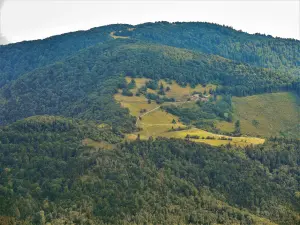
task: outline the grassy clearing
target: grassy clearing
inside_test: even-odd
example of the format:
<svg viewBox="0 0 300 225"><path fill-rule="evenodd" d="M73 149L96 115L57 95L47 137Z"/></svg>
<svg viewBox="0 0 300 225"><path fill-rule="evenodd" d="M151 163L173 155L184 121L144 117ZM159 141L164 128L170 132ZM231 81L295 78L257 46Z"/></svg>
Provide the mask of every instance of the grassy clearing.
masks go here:
<svg viewBox="0 0 300 225"><path fill-rule="evenodd" d="M158 106L157 104L153 102L154 103L149 104L147 103L147 99L143 96L134 96L130 97L124 96L119 93L115 95L114 94L115 99L119 102L120 102L121 106L125 108L128 108L131 114L132 115L137 117L141 114L140 111L140 110L145 109L149 112L152 108L153 109Z"/></svg>
<svg viewBox="0 0 300 225"><path fill-rule="evenodd" d="M172 124L173 118L176 122L176 124L180 126L180 125L182 126L184 125L177 121L180 119L178 117L168 113L165 111L161 109L158 109L154 111L142 117L142 118L141 122L145 124L164 124Z"/></svg>
<svg viewBox="0 0 300 225"><path fill-rule="evenodd" d="M129 140L135 140L139 135L141 140L150 138L148 137L158 137L177 138L184 139L187 134L199 136L199 139L189 139L198 142L203 142L214 146L223 145L230 143L234 145L243 146L251 144L260 144L264 142L264 139L247 137L232 137L214 134L197 128L192 128L187 130L173 131L171 129L186 128L186 126L180 122L178 117L168 113L160 108L160 106L171 104L180 104L178 103L164 103L161 105L156 104L153 100L151 104L148 104L145 96L131 96L133 97L124 96L119 93L113 97L120 103L122 107L128 108L131 114L132 115L140 119L137 120L137 125L141 130L133 134L129 134L125 137ZM172 89L167 94L167 96L176 98L176 100L185 101L189 98L193 91L199 91L204 92L205 89L208 92L210 88L214 89L215 85L208 85L204 87L200 85L192 89L190 86L182 87L173 81L172 84L167 84L166 81L160 80L166 88L168 86ZM131 90L135 94L137 89L143 86L150 79L142 78L135 78L136 88ZM132 78L126 76L126 80L129 84ZM186 105L192 107L193 103L187 102ZM221 136L231 140L220 140ZM215 139L204 139L209 136ZM157 93L157 91L152 91L153 93ZM144 109L144 113L140 111ZM172 123L174 119L176 123Z"/></svg>
<svg viewBox="0 0 300 225"><path fill-rule="evenodd" d="M151 79L143 78L134 78L134 79L136 83L136 87L133 89L131 89L131 92L134 94L136 94L137 90L146 84L146 82L150 80ZM129 82L133 79L132 78L127 76L126 78L125 76L125 78L127 82L127 83L131 83Z"/></svg>
<svg viewBox="0 0 300 225"><path fill-rule="evenodd" d="M146 82L150 80L151 79L145 78L134 78L134 79L136 83L136 87L139 88L145 85ZM127 76L125 78L128 84L132 79L132 78Z"/></svg>
<svg viewBox="0 0 300 225"><path fill-rule="evenodd" d="M117 39L129 39L129 37L125 36L117 36L116 37L115 32L111 32L110 35L112 38Z"/></svg>
<svg viewBox="0 0 300 225"><path fill-rule="evenodd" d="M201 142L216 146L223 145L225 145L229 143L235 145L241 146L245 146L251 144L260 144L264 143L264 139L249 137L232 137L224 135L220 135L205 131L200 129L195 128L191 128L193 129L179 131L169 132L164 134L163 136L183 139L188 135L192 136L194 135L199 136L199 139L189 139L197 142ZM209 135L209 137L213 137L216 139L201 139L203 138L207 138ZM222 137L227 139L229 138L233 140L221 140Z"/></svg>
<svg viewBox="0 0 300 225"><path fill-rule="evenodd" d="M172 97L179 101L182 101L187 99L194 91L198 92L202 92L206 91L208 93L210 89L216 90L216 85L210 84L206 85L205 87L201 85L197 85L194 89L189 84L185 87L183 87L178 84L174 81L171 82L171 84L166 82L165 80L159 80L158 84L162 83L163 84L165 88L170 86L170 91L166 92L166 96L170 98ZM132 89L131 88L132 93L136 94L137 89L145 85L147 81L151 80L147 78L134 78L134 79L136 83L136 88ZM148 88L146 92L151 93L157 94L157 90L153 90ZM127 76L125 79L126 79L127 83L129 83L132 79L133 78Z"/></svg>
<svg viewBox="0 0 300 225"><path fill-rule="evenodd" d="M151 137L164 136L162 135L172 129L172 127L175 129L179 127L185 127L185 125L179 122L179 118L160 109L158 109L142 117L142 119L139 123L139 127L143 129L138 133L143 136L148 137L153 136ZM171 123L174 119L176 122L176 124Z"/></svg>
<svg viewBox="0 0 300 225"><path fill-rule="evenodd" d="M171 90L168 92L166 92L166 96L175 98L177 100L185 100L195 91L200 92L204 92L205 90L208 94L209 89L216 89L216 85L210 84L205 87L201 85L198 85L194 88L193 88L189 85L188 85L185 87L180 86L180 85L173 81L172 80L172 84L170 84L163 80L160 80L159 83L163 83L163 84L165 87L169 86Z"/></svg>
<svg viewBox="0 0 300 225"><path fill-rule="evenodd" d="M283 92L278 93L274 93L257 95L245 97L233 97L233 102L235 114L235 119L239 119L241 123L241 130L243 134L258 136L258 135L266 137L277 135L299 137L300 115L300 110L299 99L293 93ZM225 131L231 131L235 128L233 124L223 122L218 124L218 128Z"/></svg>
<svg viewBox="0 0 300 225"><path fill-rule="evenodd" d="M152 101L151 105L147 103L147 99L143 96L138 97L136 96L131 97L123 96L120 94L116 94L115 97L116 100L119 101L122 107L128 108L131 114L136 117L142 116L141 119L137 121L137 126L142 129L139 133L141 136L145 136L145 138L149 138L150 136L154 137L161 133L166 132L172 128L178 128L179 126L184 127L184 125L178 122L179 118L171 114L167 113L159 108L158 109L159 105ZM150 113L143 116L142 115L154 109L157 109ZM173 118L177 123L172 125ZM144 109L147 112L142 113L140 111Z"/></svg>
<svg viewBox="0 0 300 225"><path fill-rule="evenodd" d="M235 128L234 123L232 123L225 121L220 121L216 123L216 127L222 131L225 132L233 132Z"/></svg>

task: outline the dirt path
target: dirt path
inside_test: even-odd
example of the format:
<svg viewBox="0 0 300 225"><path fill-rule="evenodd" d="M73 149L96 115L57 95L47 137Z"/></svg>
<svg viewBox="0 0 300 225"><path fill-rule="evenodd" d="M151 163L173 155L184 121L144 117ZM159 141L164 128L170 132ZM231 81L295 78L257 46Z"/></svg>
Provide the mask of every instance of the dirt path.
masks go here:
<svg viewBox="0 0 300 225"><path fill-rule="evenodd" d="M155 108L139 116L142 117L160 108L162 106L159 106Z"/></svg>
<svg viewBox="0 0 300 225"><path fill-rule="evenodd" d="M138 117L137 118L136 122L136 126L138 126L138 122L140 121L140 118L154 111L155 111L161 107L162 106L159 106L143 114Z"/></svg>
<svg viewBox="0 0 300 225"><path fill-rule="evenodd" d="M152 113L154 111L159 110L157 109L161 108L161 106L159 106L155 108L150 110L150 111L147 112L141 115L137 118L136 125L137 126L140 120L139 118L145 116L150 113ZM180 102L171 102L170 105L174 105L176 106L184 104L189 101L187 99L186 101ZM154 126L157 125L171 125L169 124L150 124ZM147 124L141 123L142 124L146 125ZM166 104L164 105L168 105L170 104Z"/></svg>

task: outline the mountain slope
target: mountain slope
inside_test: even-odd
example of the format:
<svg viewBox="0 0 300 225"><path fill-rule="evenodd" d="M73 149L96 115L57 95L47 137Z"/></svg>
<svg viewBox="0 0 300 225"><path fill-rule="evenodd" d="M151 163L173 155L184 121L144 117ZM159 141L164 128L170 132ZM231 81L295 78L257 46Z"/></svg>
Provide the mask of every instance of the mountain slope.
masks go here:
<svg viewBox="0 0 300 225"><path fill-rule="evenodd" d="M134 120L128 115L128 111L119 107L112 98L118 89L126 84L124 74L135 76L143 76L156 79L165 78L173 79L183 85L188 83L192 85L214 83L222 85L218 92L227 92L237 95L245 95L291 88L294 81L292 76L281 73L276 73L266 69L255 68L228 60L217 56L202 54L177 48L140 42L132 40L116 40L88 48L73 56L49 66L37 69L20 77L13 82L0 89L0 123L4 124L10 122L30 116L46 114L97 120L97 121L112 124L117 127L127 127L126 131L134 130Z"/></svg>
<svg viewBox="0 0 300 225"><path fill-rule="evenodd" d="M129 37L129 38L193 50L211 54L219 55L239 62L246 63L256 66L277 69L295 74L299 74L300 58L300 42L296 40L273 38L269 36L259 35L251 35L243 32L237 31L231 28L214 24L197 22L195 23L176 23L158 22L156 23L146 23L135 26L124 24L109 25L92 29L88 31L75 32L56 36L42 40L18 43L5 46L0 46L0 87L22 74L27 73L36 68L50 64L63 59L85 48L114 39L114 37ZM114 33L114 35L109 34Z"/></svg>
<svg viewBox="0 0 300 225"><path fill-rule="evenodd" d="M126 36L146 41L177 47L190 49L200 51L206 53L219 55L239 62L248 63L254 66L277 69L287 72L291 72L297 75L300 75L300 41L289 39L274 38L270 36L260 35L252 35L232 29L232 28L215 24L196 22L186 23L176 22L178 23L159 22L155 23L147 23L135 26L133 30L122 30L121 32L117 32L116 35Z"/></svg>
<svg viewBox="0 0 300 225"><path fill-rule="evenodd" d="M27 73L39 67L45 66L61 60L76 53L82 49L92 46L96 44L105 42L113 39L110 35L111 32L116 30L129 28L132 25L127 25L110 25L92 29L88 31L81 31L55 36L42 40L23 42L4 46L0 46L0 87L10 81L15 79L22 74Z"/></svg>
<svg viewBox="0 0 300 225"><path fill-rule="evenodd" d="M137 25L111 25L84 32L76 32L38 41L27 42L0 47L0 224L215 224L300 224L299 212L300 208L300 142L292 136L282 139L277 137L262 139L253 146L247 137L236 137L244 144L236 147L232 138L224 140L215 134L214 122L227 121L234 126L231 135L236 136L249 132L244 127L241 114L234 115L235 100L241 96L247 96L248 101L257 97L251 95L284 91L300 93L299 66L299 41L272 38L261 35L251 35L218 25L203 23L172 23L160 22ZM168 124L165 137L176 137L169 134L182 131L180 140L149 135L144 141L141 135L143 127L137 125L148 121L151 128L143 132L158 131L152 125L165 125L165 118ZM264 114L272 121L279 109L276 102L265 97ZM113 96L137 103L142 99L142 106L134 108L131 116L125 106L117 103ZM200 139L200 134L190 132L195 130L194 125L201 129L201 139L206 135L207 143L217 136L220 147L197 143L192 139ZM253 108L260 109L253 103L236 112L246 111L247 117ZM163 106L172 106L178 117L170 116ZM293 121L285 122L284 127L297 122L296 101ZM252 123L259 127L257 118L250 117ZM130 133L139 134L133 139L126 139ZM205 132L206 127L213 133ZM292 104L281 104L286 107Z"/></svg>
<svg viewBox="0 0 300 225"><path fill-rule="evenodd" d="M297 212L300 203L293 195L298 191L299 155L296 146L300 143L283 140L276 140L261 146L231 151L225 147L219 148L175 140L162 139L154 141L138 141L131 143L117 144L120 138L108 130L103 130L90 123L58 117L43 117L29 118L0 129L1 142L0 147L0 215L9 216L10 220L16 220L36 224L50 222L54 224L64 223L89 224L122 224L149 223L172 224L179 222L183 224L214 223L232 224L236 223L247 224L295 224L300 221ZM81 144L81 140L88 137L100 141L104 140L115 145L115 149L109 150L86 147Z"/></svg>

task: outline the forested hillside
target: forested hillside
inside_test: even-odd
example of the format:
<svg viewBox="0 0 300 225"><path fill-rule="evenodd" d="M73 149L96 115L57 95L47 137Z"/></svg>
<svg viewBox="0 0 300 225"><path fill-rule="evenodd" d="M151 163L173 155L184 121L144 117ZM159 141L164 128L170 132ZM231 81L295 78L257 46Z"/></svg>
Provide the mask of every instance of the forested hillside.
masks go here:
<svg viewBox="0 0 300 225"><path fill-rule="evenodd" d="M299 76L300 56L300 48L298 40L274 38L270 36L260 34L252 35L245 33L241 31L237 31L229 27L208 23L180 23L156 22L158 23L147 23L136 26L134 30L121 30L118 35L133 37L141 40L145 40L177 47L190 49L206 53L215 54L237 61L250 64L255 66L278 69L287 72L291 72Z"/></svg>
<svg viewBox="0 0 300 225"><path fill-rule="evenodd" d="M52 37L44 40L25 42L4 46L0 46L0 75L1 80L0 87L9 81L36 68L61 60L73 54L82 49L113 39L110 33L115 31L115 35L125 36L134 39L143 40L176 47L185 48L205 53L219 55L243 63L248 63L255 66L262 67L279 69L286 72L291 72L295 74L299 74L300 55L299 54L300 50L299 41L295 40L275 38L264 35L251 35L228 27L215 24L205 23L179 23L158 22L156 23L147 23L135 26L123 24L110 25L92 29L88 31L75 32L67 34Z"/></svg>
<svg viewBox="0 0 300 225"><path fill-rule="evenodd" d="M44 40L32 41L18 43L5 46L0 46L0 87L1 87L8 82L15 79L19 76L35 69L61 60L74 54L83 49L112 39L109 34L114 30L125 29L131 25L111 25L92 29L88 31L82 31L65 34L48 38Z"/></svg>
<svg viewBox="0 0 300 225"><path fill-rule="evenodd" d="M99 141L104 140L111 143L118 143L121 138L107 130L102 130L90 124L54 117L33 117L13 124L1 129L0 160L1 175L0 190L0 214L7 216L5 220L15 220L37 224L48 222L55 224L64 221L80 224L152 223L171 224L179 222L185 224L192 223L211 224L216 223L269 224L273 223L290 224L299 223L298 208L300 203L298 197L299 185L298 181L300 155L298 150L299 141L273 140L262 146L243 149L218 148L186 142L164 139L153 141L137 141L133 143L117 144L114 150L101 150L95 151L91 148L82 146L81 141L85 136Z"/></svg>
<svg viewBox="0 0 300 225"><path fill-rule="evenodd" d="M133 131L134 121L125 109L121 109L112 99L118 88L125 86L124 75L142 76L154 79L167 78L176 80L179 84L184 85L188 83L192 85L212 83L222 85L216 92L241 96L281 90L293 90L296 80L291 75L266 69L257 68L242 64L217 56L208 55L171 47L151 44L130 40L117 40L91 47L67 59L45 67L39 68L22 76L0 89L0 125L30 116L48 114L89 119L112 124L117 127L122 127L128 131Z"/></svg>
<svg viewBox="0 0 300 225"><path fill-rule="evenodd" d="M262 35L252 35L227 27L206 23L176 23L158 22L133 26L124 24L112 25L57 36L42 40L0 46L0 225L17 224L184 224L300 224L300 145L297 130L300 126L299 104L300 88L300 41L283 39Z"/></svg>

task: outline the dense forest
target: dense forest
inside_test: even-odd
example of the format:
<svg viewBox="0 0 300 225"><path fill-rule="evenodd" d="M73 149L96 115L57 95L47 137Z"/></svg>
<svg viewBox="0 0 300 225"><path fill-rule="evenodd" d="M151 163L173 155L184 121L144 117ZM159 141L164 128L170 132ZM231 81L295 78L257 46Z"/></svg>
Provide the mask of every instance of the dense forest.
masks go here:
<svg viewBox="0 0 300 225"><path fill-rule="evenodd" d="M48 38L44 40L32 41L18 43L5 46L0 46L0 87L12 80L16 79L20 76L33 70L64 59L76 53L81 50L94 45L105 42L112 39L109 35L112 31L129 27L129 25L111 25L92 29L88 31L74 32Z"/></svg>
<svg viewBox="0 0 300 225"><path fill-rule="evenodd" d="M218 55L240 62L247 63L255 66L267 68L279 69L286 72L291 72L299 76L300 50L299 41L291 39L287 39L273 38L273 36L261 34L251 35L244 32L235 30L230 27L225 26L221 26L217 24L205 23L191 23L177 22L175 23L161 22L155 23L146 23L134 27L135 29L130 29L120 30L117 34L121 36L126 36L133 37L140 40L145 40L166 45L194 50L206 53Z"/></svg>
<svg viewBox="0 0 300 225"><path fill-rule="evenodd" d="M217 133L214 121L233 122L234 109L231 100L232 96L244 96L283 91L300 93L300 42L296 40L275 38L260 34L251 35L228 27L206 23L176 23L159 22L136 25L116 24L57 36L46 39L0 46L0 224L181 224L300 224L300 139L269 137L264 144L239 147L230 144L217 147L185 140L161 138L152 138L148 140L126 139L127 135L137 130L136 124L137 120L130 112L113 98L117 92L125 96L133 96L134 82L127 83L125 77L152 79L135 92L136 97L145 96L145 104L168 102L162 109L178 117L180 122ZM197 101L192 107L175 107L175 98L166 96L167 90L158 83L160 79L175 81L182 87L213 84L216 89L209 90L209 96L206 102ZM236 130L229 135L240 136L240 123L236 121Z"/></svg>
<svg viewBox="0 0 300 225"><path fill-rule="evenodd" d="M264 223L296 224L300 222L297 212L300 205L299 196L299 141L280 139L273 139L261 146L238 149L227 146L217 148L178 140L159 139L155 141L136 141L132 143L120 143L120 136L108 130L103 130L85 122L53 117L32 117L1 129L0 160L1 175L0 186L0 213L7 216L24 223L44 224L45 222L72 221L77 224L157 223L163 224L184 223L197 223L206 224L221 223L262 224L260 217L267 218ZM100 149L96 151L80 143L85 136L99 141L103 140L115 144L115 150Z"/></svg>

